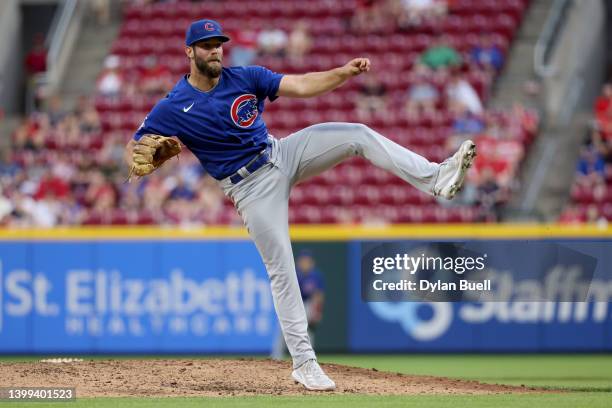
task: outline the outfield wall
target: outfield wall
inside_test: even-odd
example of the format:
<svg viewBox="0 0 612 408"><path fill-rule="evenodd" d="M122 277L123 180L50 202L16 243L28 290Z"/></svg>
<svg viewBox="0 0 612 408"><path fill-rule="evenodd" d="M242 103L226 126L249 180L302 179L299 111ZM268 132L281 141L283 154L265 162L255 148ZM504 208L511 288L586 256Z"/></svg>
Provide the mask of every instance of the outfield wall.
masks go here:
<svg viewBox="0 0 612 408"><path fill-rule="evenodd" d="M138 229L77 229L0 231L0 353L268 353L278 330L266 273L255 248L242 229L212 228L204 230ZM498 226L462 225L458 226L402 226L390 228L298 227L291 229L295 253L307 247L311 250L326 281L326 304L323 322L317 332L317 350L324 351L378 352L393 351L469 352L612 351L612 303L608 301L595 303L498 302L480 303L362 302L360 294L360 243L364 240L398 240L439 241L476 240L493 243L503 241L558 242L595 260L597 274L612 269L612 230L550 226ZM545 268L567 268L572 262L556 257L547 257L553 260ZM518 273L529 260L512 253L518 261L508 267ZM612 280L606 284L612 293Z"/></svg>

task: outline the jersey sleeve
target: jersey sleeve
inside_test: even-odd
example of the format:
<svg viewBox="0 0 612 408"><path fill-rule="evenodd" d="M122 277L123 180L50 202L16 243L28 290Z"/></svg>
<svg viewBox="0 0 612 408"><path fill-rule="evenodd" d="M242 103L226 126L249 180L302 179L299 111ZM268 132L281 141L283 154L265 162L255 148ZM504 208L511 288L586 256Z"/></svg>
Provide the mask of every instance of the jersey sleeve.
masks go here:
<svg viewBox="0 0 612 408"><path fill-rule="evenodd" d="M323 277L319 270L313 271L317 274L315 274L316 279L315 280L317 289L322 292L325 292L325 282Z"/></svg>
<svg viewBox="0 0 612 408"><path fill-rule="evenodd" d="M250 66L246 68L255 86L258 98L264 99L267 97L270 101L274 101L278 97L277 95L281 80L283 75L272 71L264 67L258 66Z"/></svg>
<svg viewBox="0 0 612 408"><path fill-rule="evenodd" d="M177 136L177 130L173 123L175 123L171 113L168 99L167 98L158 102L151 111L144 119L142 123L133 136L133 139L137 141L145 134L154 134L171 137L170 136Z"/></svg>

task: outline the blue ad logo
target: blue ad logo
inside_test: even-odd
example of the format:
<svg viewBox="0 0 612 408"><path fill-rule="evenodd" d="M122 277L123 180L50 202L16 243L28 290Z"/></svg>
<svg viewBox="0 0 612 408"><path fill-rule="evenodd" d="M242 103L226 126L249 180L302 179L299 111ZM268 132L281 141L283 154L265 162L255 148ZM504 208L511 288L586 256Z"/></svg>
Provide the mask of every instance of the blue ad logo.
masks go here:
<svg viewBox="0 0 612 408"><path fill-rule="evenodd" d="M612 332L608 329L612 323L612 280L610 276L612 261L609 242L562 242L557 245L533 245L525 241L488 241L478 243L478 249L496 257L495 269L489 268L485 272L492 276L502 276L503 295L488 301L476 302L428 302L418 301L396 302L366 302L362 300L362 281L359 276L359 261L353 261L349 287L350 307L349 348L358 352L387 351L607 351L612 350ZM587 265L591 278L586 287L576 287L583 265ZM352 257L359 260L360 243L352 243ZM527 269L540 271L540 279L533 279L533 274L524 274ZM576 293L584 294L583 301L576 301ZM559 252L558 245L565 247Z"/></svg>
<svg viewBox="0 0 612 408"><path fill-rule="evenodd" d="M276 321L267 275L255 247L247 242L173 242L168 243L158 242L52 243L4 243L0 245L0 352L42 352L65 351L104 352L267 352L272 342Z"/></svg>

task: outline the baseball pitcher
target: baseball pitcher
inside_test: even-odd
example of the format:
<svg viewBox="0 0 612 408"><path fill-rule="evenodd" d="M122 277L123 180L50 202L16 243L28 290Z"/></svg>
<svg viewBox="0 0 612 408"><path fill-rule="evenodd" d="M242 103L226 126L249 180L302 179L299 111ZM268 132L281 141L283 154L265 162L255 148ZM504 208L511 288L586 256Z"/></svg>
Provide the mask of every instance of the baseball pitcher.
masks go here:
<svg viewBox="0 0 612 408"><path fill-rule="evenodd" d="M353 77L366 73L372 68L368 58L355 58L345 65L328 71L294 75L283 75L259 66L223 68L223 44L230 40L216 21L200 19L189 26L186 33L185 52L190 62L190 73L181 78L167 96L156 104L126 147L126 156L132 176L146 176L182 150L175 137L197 157L206 171L217 180L221 189L232 200L259 252L269 275L275 308L293 364L292 378L311 390L334 390L335 384L319 366L307 333L307 319L299 288L289 235L288 216L288 201L292 186L324 171L353 156L362 156L375 166L388 170L423 192L451 200L461 187L467 170L471 165L476 151L472 141L465 141L455 154L440 164L432 162L386 138L363 124L347 123L324 123L311 126L280 140L271 137L262 118L265 100L273 101L279 97L305 98L318 96L337 88Z"/></svg>

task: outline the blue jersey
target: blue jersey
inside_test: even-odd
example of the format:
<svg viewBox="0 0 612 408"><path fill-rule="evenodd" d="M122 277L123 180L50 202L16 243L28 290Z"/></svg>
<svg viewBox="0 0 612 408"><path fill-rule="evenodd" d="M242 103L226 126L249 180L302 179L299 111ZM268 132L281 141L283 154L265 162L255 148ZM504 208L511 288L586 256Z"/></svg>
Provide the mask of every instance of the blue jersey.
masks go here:
<svg viewBox="0 0 612 408"><path fill-rule="evenodd" d="M320 272L316 269L312 269L309 274L302 274L299 270L297 274L299 287L303 301L309 300L312 295L317 292L324 292L325 288L323 278Z"/></svg>
<svg viewBox="0 0 612 408"><path fill-rule="evenodd" d="M177 137L199 160L207 172L216 179L220 180L231 175L245 165L268 145L268 131L261 116L264 110L264 102L267 97L271 101L276 99L282 75L259 66L223 68L218 84L214 88L207 92L196 89L187 80L187 74L181 79L167 96L156 104L134 136L135 140L148 133Z"/></svg>

